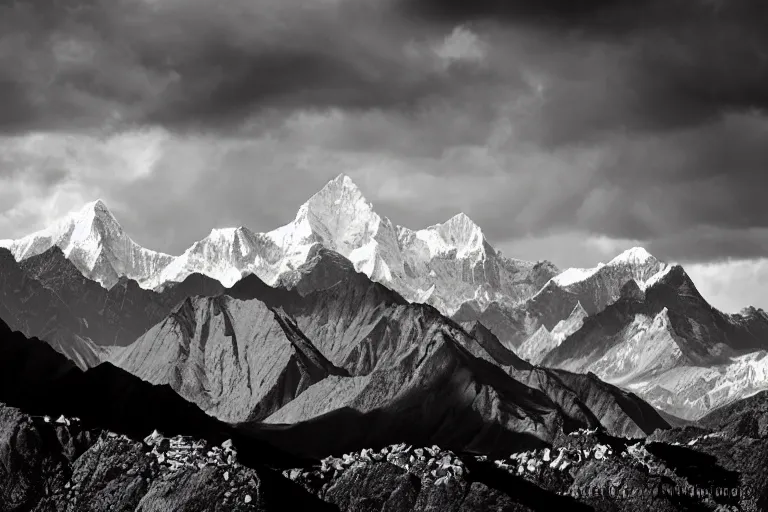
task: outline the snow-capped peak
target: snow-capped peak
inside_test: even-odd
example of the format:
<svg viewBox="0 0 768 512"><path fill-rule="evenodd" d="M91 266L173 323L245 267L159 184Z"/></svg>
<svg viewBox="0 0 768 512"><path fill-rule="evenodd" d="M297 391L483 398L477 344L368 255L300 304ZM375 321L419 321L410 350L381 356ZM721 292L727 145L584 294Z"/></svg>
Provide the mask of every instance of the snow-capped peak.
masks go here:
<svg viewBox="0 0 768 512"><path fill-rule="evenodd" d="M456 257L462 258L472 254L482 254L485 240L482 229L463 212L458 214L441 224L437 224L415 232L415 236L426 244L431 256L443 256L454 253Z"/></svg>
<svg viewBox="0 0 768 512"><path fill-rule="evenodd" d="M290 236L297 243L296 236L302 237L301 244L320 242L329 248L347 256L353 251L369 243L377 233L382 222L382 218L374 212L372 205L348 176L341 174L312 196L299 210L293 224L282 229L292 232Z"/></svg>
<svg viewBox="0 0 768 512"><path fill-rule="evenodd" d="M56 229L56 234L36 238L39 253L57 244L85 275L109 286L123 276L137 280L142 287L155 289L169 282L179 282L192 273L202 273L230 286L248 272L268 283L275 283L281 275L299 268L318 246L334 251L350 260L356 270L396 291L409 300L427 301L447 314L453 314L465 301L474 300L483 305L495 300L518 300L532 296L553 273L527 275L533 266L500 258L487 243L479 226L462 212L441 224L417 231L396 226L388 219L376 213L360 189L348 175L340 174L307 200L288 224L267 233L254 233L246 228L216 228L177 257L147 251L133 244L101 200L93 201L62 222L65 227ZM20 252L29 257L26 244ZM71 244L70 239L83 241Z"/></svg>
<svg viewBox="0 0 768 512"><path fill-rule="evenodd" d="M18 261L43 253L56 245L85 275L110 288L122 275L137 280L145 279L161 270L171 261L172 256L143 249L130 239L101 198L85 204L77 211L71 212L59 221L44 229L18 240L12 241L8 246Z"/></svg>
<svg viewBox="0 0 768 512"><path fill-rule="evenodd" d="M568 268L553 278L552 281L556 284L563 287L569 286L586 280L594 275L606 265L600 262L597 267L591 268Z"/></svg>
<svg viewBox="0 0 768 512"><path fill-rule="evenodd" d="M308 208L332 209L335 206L354 204L362 206L363 204L368 210L372 211L372 205L365 197L359 187L354 183L350 177L344 174L341 174L329 182L319 191L310 198L305 204Z"/></svg>
<svg viewBox="0 0 768 512"><path fill-rule="evenodd" d="M608 265L624 264L637 265L641 265L651 261L657 261L647 250L641 247L633 247L623 252L610 261Z"/></svg>
<svg viewBox="0 0 768 512"><path fill-rule="evenodd" d="M642 247L634 247L621 253L606 264L600 263L595 268L569 268L553 278L552 282L562 287L566 287L586 281L604 269L630 269L632 276L637 282L641 289L645 289L645 282L652 279L656 274L665 270L668 266L658 260Z"/></svg>

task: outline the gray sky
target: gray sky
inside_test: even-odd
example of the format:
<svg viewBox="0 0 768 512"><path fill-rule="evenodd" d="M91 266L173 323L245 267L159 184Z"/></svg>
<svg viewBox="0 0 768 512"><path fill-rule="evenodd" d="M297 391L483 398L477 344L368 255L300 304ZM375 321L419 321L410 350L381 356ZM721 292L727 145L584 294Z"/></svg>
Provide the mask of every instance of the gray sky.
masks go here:
<svg viewBox="0 0 768 512"><path fill-rule="evenodd" d="M104 199L138 244L177 254L215 227L245 225L260 232L288 222L305 199L340 172L350 174L382 215L417 229L465 211L508 256L551 260L561 267L593 265L632 245L641 244L662 259L684 262L707 298L728 311L750 304L768 307L763 291L768 281L768 207L764 198L768 175L768 4L763 0L536 0L228 0L17 0L0 2L0 238L21 237L91 199Z"/></svg>

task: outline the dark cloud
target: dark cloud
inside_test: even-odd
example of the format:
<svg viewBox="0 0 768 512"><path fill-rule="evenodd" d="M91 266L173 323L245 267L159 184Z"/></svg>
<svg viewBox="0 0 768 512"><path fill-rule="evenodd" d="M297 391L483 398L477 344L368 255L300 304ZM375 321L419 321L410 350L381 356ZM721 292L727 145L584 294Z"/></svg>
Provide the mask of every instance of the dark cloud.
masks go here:
<svg viewBox="0 0 768 512"><path fill-rule="evenodd" d="M671 236L664 236L651 241L648 245L648 249L657 256L669 261L684 261L690 263L698 263L765 258L768 253L768 228L735 230L731 229L726 230L707 226L702 226Z"/></svg>
<svg viewBox="0 0 768 512"><path fill-rule="evenodd" d="M94 127L105 128L149 124L209 130L235 125L267 109L330 108L335 106L349 110L386 109L409 111L432 98L450 97L453 92L491 82L497 75L471 66L434 67L430 62L405 54L407 38L422 39L428 34L411 31L405 35L393 15L368 2L337 0L315 9L295 0L281 2L236 0L225 5L211 0L180 2L58 0L49 4L31 0L20 0L2 7L0 26L3 31L2 69L0 73L4 107L0 116L0 126L6 130Z"/></svg>
<svg viewBox="0 0 768 512"><path fill-rule="evenodd" d="M408 14L432 21L455 23L482 20L502 21L523 24L533 23L550 27L567 28L577 25L615 29L616 23L629 21L627 9L637 4L643 13L654 2L646 0L583 0L579 1L559 0L478 0L471 2L459 0L398 0L400 8Z"/></svg>
<svg viewBox="0 0 768 512"><path fill-rule="evenodd" d="M242 224L264 231L290 219L297 206L336 173L379 175L365 191L387 215L407 226L423 227L465 210L498 242L569 233L646 242L661 255L702 261L736 255L756 255L765 249L760 230L768 226L768 210L763 197L768 181L768 4L762 0L474 0L327 0L319 3L300 0L164 0L19 0L0 4L0 133L21 134L31 131L119 131L147 125L161 125L182 138L205 134L200 148L166 152L151 173L130 184L106 176L93 186L122 211L139 242L180 251L215 225ZM483 48L455 48L440 57L438 49L459 27L476 37ZM35 173L53 188L72 174L73 168L38 162ZM12 160L1 160L0 174L18 176L22 167ZM408 193L406 199L376 189L393 182Z"/></svg>

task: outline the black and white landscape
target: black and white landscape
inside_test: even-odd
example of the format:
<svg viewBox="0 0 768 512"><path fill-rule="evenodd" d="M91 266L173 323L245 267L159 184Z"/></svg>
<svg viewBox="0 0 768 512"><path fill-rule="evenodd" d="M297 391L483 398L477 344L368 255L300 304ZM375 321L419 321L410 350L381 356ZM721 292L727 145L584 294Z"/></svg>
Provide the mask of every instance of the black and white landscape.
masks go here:
<svg viewBox="0 0 768 512"><path fill-rule="evenodd" d="M474 0L49 0L0 2L0 512L334 511L338 512L625 511L768 511L768 273L768 87L768 8L762 0Z"/></svg>
<svg viewBox="0 0 768 512"><path fill-rule="evenodd" d="M261 509L406 510L448 507L458 510L535 510L558 506L619 509L662 507L672 510L735 504L758 510L765 502L762 459L737 454L768 449L761 401L768 396L764 365L768 316L755 308L730 316L708 305L682 267L661 262L641 248L633 248L594 268L559 270L553 263L512 260L497 253L471 218L463 214L417 232L379 216L349 176L339 175L299 208L294 222L263 234L244 228L218 229L177 257L135 245L102 201L91 202L42 231L3 244L2 256L2 382L5 510L226 510L239 507ZM726 488L739 496L686 496L703 489Z"/></svg>

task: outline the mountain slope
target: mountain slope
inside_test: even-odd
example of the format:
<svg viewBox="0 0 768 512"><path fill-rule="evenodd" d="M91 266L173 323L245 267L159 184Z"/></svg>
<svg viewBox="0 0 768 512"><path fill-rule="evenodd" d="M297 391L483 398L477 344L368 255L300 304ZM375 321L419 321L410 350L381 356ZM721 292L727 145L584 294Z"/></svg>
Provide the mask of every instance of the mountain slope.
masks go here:
<svg viewBox="0 0 768 512"><path fill-rule="evenodd" d="M308 453L333 446L339 450L409 439L413 442L439 442L456 448L478 450L501 446L550 442L565 430L600 427L600 420L561 382L557 391L543 391L521 381L514 372L530 370L531 366L514 355L479 323L462 328L428 305L408 304L401 296L348 267L340 266L338 256L325 249L297 270L292 291L271 288L252 275L227 292L237 296L191 300L133 345L114 355L116 364L153 382L168 382L184 396L220 418L249 424L264 417L271 427L249 426L249 430L275 442L302 443ZM286 378L294 356L303 357L304 377ZM338 439L338 425L355 434Z"/></svg>
<svg viewBox="0 0 768 512"><path fill-rule="evenodd" d="M580 373L592 371L602 379L635 391L656 406L685 419L692 419L718 406L765 386L764 349L767 342L768 317L763 311L751 310L742 315L726 315L711 307L700 295L681 266L673 266L666 270L644 291L637 289L599 313L586 319L583 326L544 357L542 364Z"/></svg>
<svg viewBox="0 0 768 512"><path fill-rule="evenodd" d="M215 419L183 399L168 386L156 386L144 381L109 363L104 363L86 371L81 370L43 341L14 332L0 319L0 402L21 409L28 414L73 417L80 418L83 424L95 428L107 429L140 440L155 429L170 435L188 435L219 444L229 438L234 441L244 461L256 456L261 463L280 467L284 464L304 464L306 460L298 459L265 443L241 434L230 426Z"/></svg>
<svg viewBox="0 0 768 512"><path fill-rule="evenodd" d="M539 364L549 352L559 345L564 340L579 329L580 329L588 315L586 311L579 301L571 313L566 319L562 320L553 328L551 332L543 325L523 342L515 351L520 357L533 364Z"/></svg>
<svg viewBox="0 0 768 512"><path fill-rule="evenodd" d="M86 336L97 345L115 345L122 346L132 343L150 327L166 316L179 302L192 295L217 295L223 292L223 286L213 279L197 274L190 275L182 283L173 283L160 292L142 289L135 281L122 277L110 288L106 289L83 275L57 246L43 253L23 260L15 264L23 273L30 277L58 299L77 320L82 330L82 335ZM47 308L35 308L39 314L52 314ZM60 321L53 320L56 329L63 327ZM15 266L11 258L5 268ZM27 334L39 334L20 329ZM46 334L39 337L48 339Z"/></svg>
<svg viewBox="0 0 768 512"><path fill-rule="evenodd" d="M103 355L100 349L88 337L87 323L72 310L71 303L33 278L21 268L8 250L0 248L0 318L6 318L12 329L23 332L27 335L44 338L58 351L77 363L83 369L97 364Z"/></svg>
<svg viewBox="0 0 768 512"><path fill-rule="evenodd" d="M488 327L509 347L520 347L527 338L536 334L545 343L555 345L556 341L548 340L545 331L538 332L542 327L550 333L563 321L569 319L579 305L588 316L597 313L620 298L624 287L629 281L635 281L640 288L645 288L666 271L669 267L638 246L622 253L606 264L601 264L592 269L569 269L553 277L534 295L521 304L506 304L493 301L484 308L466 306L454 313L454 319L462 322L478 320ZM535 350L525 349L532 356L540 357Z"/></svg>
<svg viewBox="0 0 768 512"><path fill-rule="evenodd" d="M258 300L242 301L225 296L210 298L188 298L165 319L128 347L113 351L109 360L135 375L152 383L169 385L184 397L220 419L230 422L257 421L271 414L315 382L333 374L346 375L344 371L337 369L316 350L290 319L282 311L274 311Z"/></svg>

